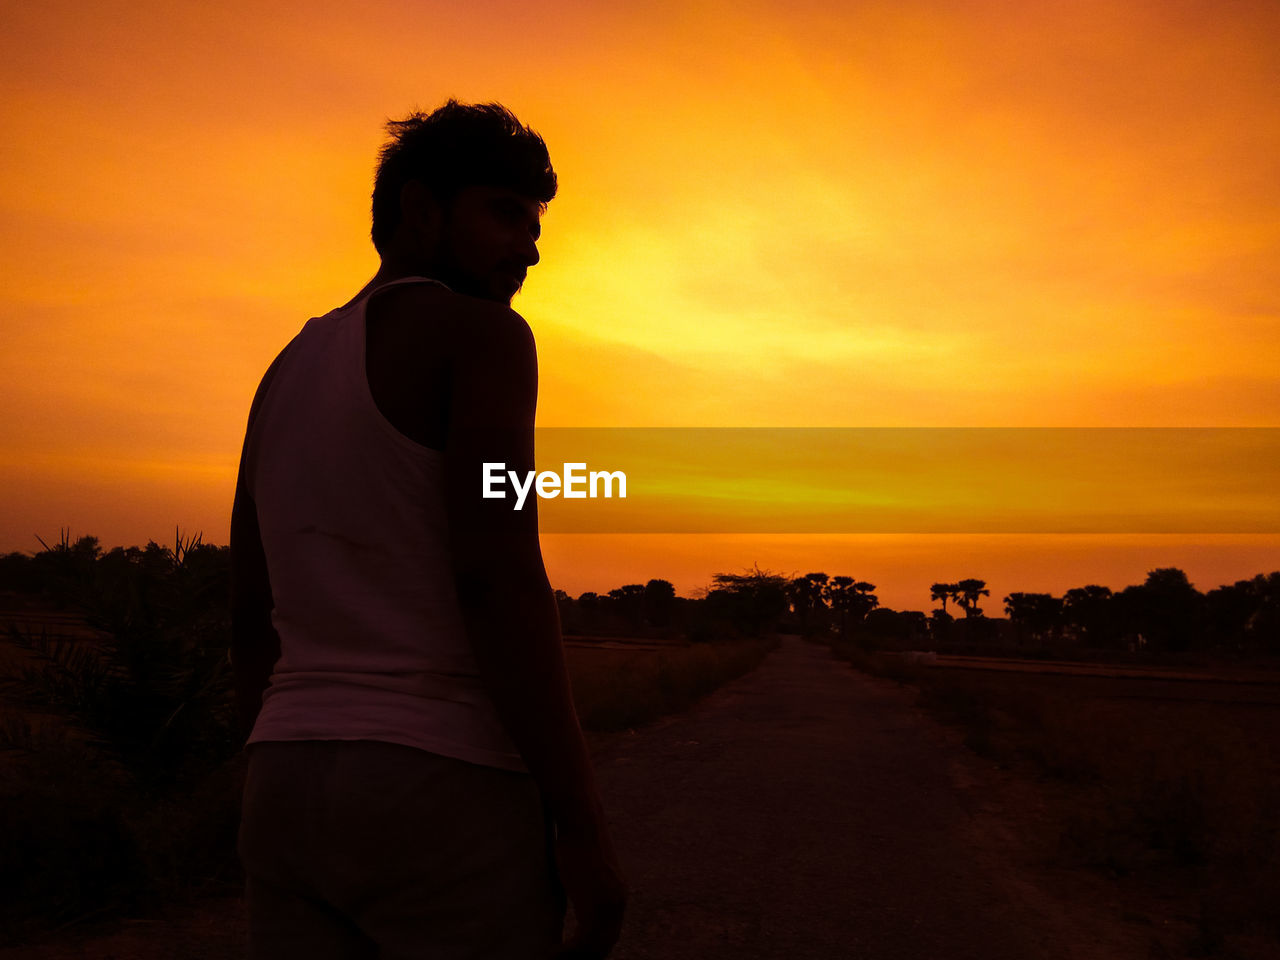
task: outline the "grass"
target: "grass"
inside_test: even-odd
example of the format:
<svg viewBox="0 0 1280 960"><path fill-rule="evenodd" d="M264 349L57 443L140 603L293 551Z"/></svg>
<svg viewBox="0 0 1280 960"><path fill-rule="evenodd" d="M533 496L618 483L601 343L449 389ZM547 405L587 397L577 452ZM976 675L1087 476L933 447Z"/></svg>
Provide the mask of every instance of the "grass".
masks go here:
<svg viewBox="0 0 1280 960"><path fill-rule="evenodd" d="M1121 881L1161 889L1190 900L1198 933L1193 948L1201 955L1220 953L1233 935L1280 939L1280 912L1275 909L1280 873L1280 705L1145 698L1155 688L1140 681L1094 680L926 667L837 642L835 652L862 670L919 688L919 704L937 718L962 730L967 744L976 753L1044 780L1056 796L1060 836L1052 855L1058 863L1103 871Z"/></svg>
<svg viewBox="0 0 1280 960"><path fill-rule="evenodd" d="M631 651L611 649L571 648L565 651L576 706L583 729L603 732L621 730L688 709L697 700L724 683L752 670L777 644L776 639L769 638L695 644L666 651Z"/></svg>

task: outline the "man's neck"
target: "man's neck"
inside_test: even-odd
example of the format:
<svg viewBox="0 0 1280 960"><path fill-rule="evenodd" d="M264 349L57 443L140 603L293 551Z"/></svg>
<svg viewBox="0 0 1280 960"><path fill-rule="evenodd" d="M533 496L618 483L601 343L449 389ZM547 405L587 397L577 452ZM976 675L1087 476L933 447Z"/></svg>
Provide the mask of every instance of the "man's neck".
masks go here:
<svg viewBox="0 0 1280 960"><path fill-rule="evenodd" d="M431 276L431 272L425 270L421 264L411 264L391 258L384 258L375 276L352 299L349 303L354 303L367 295L381 285L409 276Z"/></svg>

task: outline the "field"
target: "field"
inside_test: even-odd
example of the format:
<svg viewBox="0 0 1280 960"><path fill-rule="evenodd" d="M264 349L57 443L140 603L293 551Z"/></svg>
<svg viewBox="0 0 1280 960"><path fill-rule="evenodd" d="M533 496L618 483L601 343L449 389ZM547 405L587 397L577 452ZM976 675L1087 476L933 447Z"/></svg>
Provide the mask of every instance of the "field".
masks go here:
<svg viewBox="0 0 1280 960"><path fill-rule="evenodd" d="M576 707L584 730L605 732L623 729L686 709L709 691L756 666L776 643L774 638L695 644L642 641L631 642L612 638L606 641L567 640L565 646L566 662L570 675Z"/></svg>
<svg viewBox="0 0 1280 960"><path fill-rule="evenodd" d="M65 671L58 673L57 706L31 708L8 696L0 706L0 817L9 828L0 838L0 943L88 918L103 918L150 902L241 889L235 842L245 758L233 731L224 728L225 719L178 729L168 722L153 736L169 733L175 758L191 757L209 748L208 729L226 742L200 775L168 787L147 789L147 775L166 769L161 756L114 738L121 726L109 722L98 731L98 744L67 713L86 701L84 683ZM576 638L564 643L576 706L590 742L610 731L625 729L686 708L720 684L753 668L776 643L771 639L691 644L645 640ZM41 664L42 659L13 637L10 626L22 636L43 636L62 647L64 663L94 656L94 648L106 638L74 617L5 596L0 605L0 682ZM145 718L135 695L125 693L112 700L108 721L132 714ZM229 714L230 686L217 689L199 709Z"/></svg>
<svg viewBox="0 0 1280 960"><path fill-rule="evenodd" d="M919 687L921 707L963 731L966 744L979 754L1041 782L1051 826L1042 839L1046 860L1103 871L1150 904L1160 903L1198 926L1205 955L1219 951L1231 936L1280 937L1280 679L1275 673L1231 670L1175 671L1148 670L939 657L931 664L841 647L838 651L863 669Z"/></svg>

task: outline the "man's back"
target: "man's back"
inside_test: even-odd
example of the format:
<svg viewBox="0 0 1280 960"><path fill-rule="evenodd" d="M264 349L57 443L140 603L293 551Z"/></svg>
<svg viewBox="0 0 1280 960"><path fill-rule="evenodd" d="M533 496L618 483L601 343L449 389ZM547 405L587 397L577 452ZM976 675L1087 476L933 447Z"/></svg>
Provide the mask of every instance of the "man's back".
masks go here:
<svg viewBox="0 0 1280 960"><path fill-rule="evenodd" d="M444 450L448 420L449 372L454 341L453 328L460 298L436 284L400 284L384 287L366 300L366 372L371 394L379 411L398 431L425 447Z"/></svg>
<svg viewBox="0 0 1280 960"><path fill-rule="evenodd" d="M274 600L273 621L282 651L249 741L313 739L376 740L413 746L467 761L522 771L526 768L486 692L461 619L450 563L443 477L443 451L422 444L446 409L448 336L421 311L409 325L394 300L378 314L373 351L366 360L365 308L402 287L432 283L421 278L404 278L311 321L286 349L265 393L245 445L246 488L255 503ZM399 298L420 312L424 303L447 315L450 293ZM411 398L440 396L438 408Z"/></svg>

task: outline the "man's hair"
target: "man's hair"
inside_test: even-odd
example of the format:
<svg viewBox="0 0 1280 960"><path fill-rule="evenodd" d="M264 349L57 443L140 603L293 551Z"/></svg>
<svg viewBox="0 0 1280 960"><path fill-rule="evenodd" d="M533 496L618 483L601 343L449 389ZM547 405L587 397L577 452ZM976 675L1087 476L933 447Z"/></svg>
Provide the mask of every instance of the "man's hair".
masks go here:
<svg viewBox="0 0 1280 960"><path fill-rule="evenodd" d="M545 143L537 133L521 123L508 109L497 103L467 105L451 99L430 114L415 111L403 120L388 120L386 127L390 137L380 150L372 197L372 240L379 253L383 253L401 220L400 197L402 186L411 179L422 182L446 211L462 188L469 186L494 186L509 189L545 205L556 195L557 181Z"/></svg>

